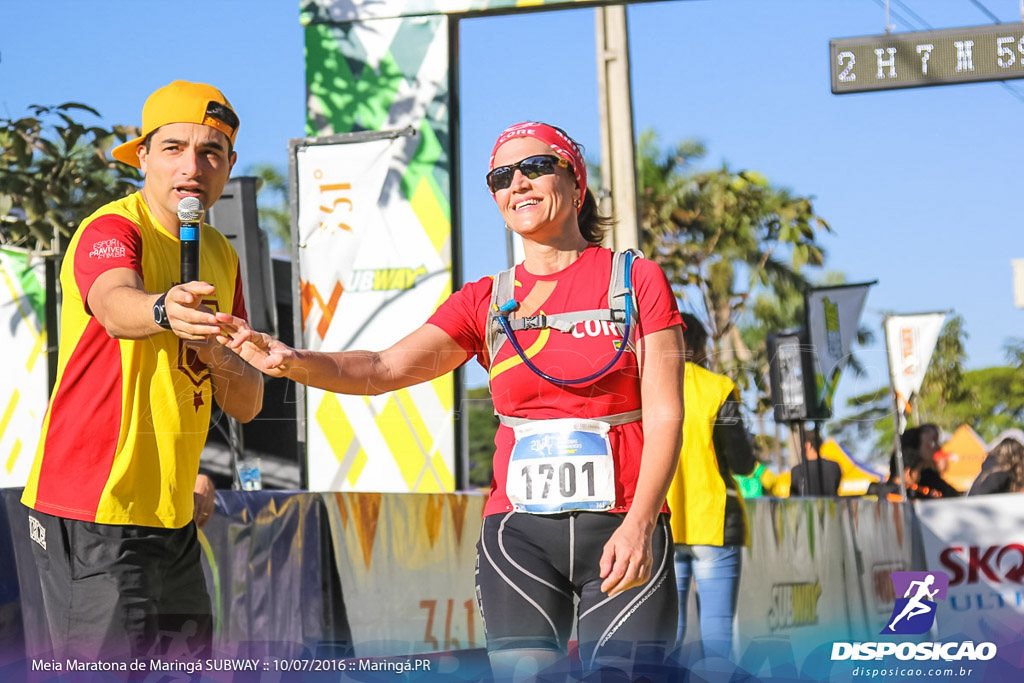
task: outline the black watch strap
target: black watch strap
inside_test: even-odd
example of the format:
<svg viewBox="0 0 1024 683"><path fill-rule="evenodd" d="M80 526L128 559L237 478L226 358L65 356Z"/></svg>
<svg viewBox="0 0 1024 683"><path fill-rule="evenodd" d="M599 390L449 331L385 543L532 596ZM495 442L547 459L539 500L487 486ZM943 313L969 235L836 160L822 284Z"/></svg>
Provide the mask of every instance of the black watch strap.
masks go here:
<svg viewBox="0 0 1024 683"><path fill-rule="evenodd" d="M171 330L171 325L167 316L165 304L167 293L165 292L155 301L153 308L153 313L154 321L161 327L167 330Z"/></svg>

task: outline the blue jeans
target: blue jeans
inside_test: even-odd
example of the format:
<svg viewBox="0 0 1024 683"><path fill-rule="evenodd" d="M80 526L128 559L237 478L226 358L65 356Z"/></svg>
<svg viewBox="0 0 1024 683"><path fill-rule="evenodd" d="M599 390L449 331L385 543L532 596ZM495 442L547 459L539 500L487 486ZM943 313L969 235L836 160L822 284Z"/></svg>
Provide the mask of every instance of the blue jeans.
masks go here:
<svg viewBox="0 0 1024 683"><path fill-rule="evenodd" d="M680 604L677 634L679 647L681 648L686 629L687 606L691 577L696 578L701 637L705 657L730 658L733 632L733 620L737 603L741 566L742 548L738 546L676 545L675 556L677 586Z"/></svg>

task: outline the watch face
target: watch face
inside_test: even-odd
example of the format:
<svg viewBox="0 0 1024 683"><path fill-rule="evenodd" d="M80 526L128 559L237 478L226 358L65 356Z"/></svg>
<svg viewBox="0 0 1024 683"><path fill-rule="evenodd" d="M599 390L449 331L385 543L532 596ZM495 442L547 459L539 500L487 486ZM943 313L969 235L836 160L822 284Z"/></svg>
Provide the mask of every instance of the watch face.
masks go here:
<svg viewBox="0 0 1024 683"><path fill-rule="evenodd" d="M156 323L160 326L166 329L172 329L167 318L165 305L164 302L164 296L161 296L153 306L153 316Z"/></svg>

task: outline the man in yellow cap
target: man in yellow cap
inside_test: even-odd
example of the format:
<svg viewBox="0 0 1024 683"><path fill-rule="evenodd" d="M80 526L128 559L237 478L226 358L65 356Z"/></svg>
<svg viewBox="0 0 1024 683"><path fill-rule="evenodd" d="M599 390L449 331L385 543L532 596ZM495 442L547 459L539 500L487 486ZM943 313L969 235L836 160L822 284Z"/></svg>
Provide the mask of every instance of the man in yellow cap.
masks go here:
<svg viewBox="0 0 1024 683"><path fill-rule="evenodd" d="M200 562L200 550L193 515L193 488L214 402L225 412L246 423L262 409L263 384L259 373L217 342L216 310L246 316L237 255L226 238L209 226L203 226L198 281L180 283L178 202L194 196L207 208L219 198L237 157L233 149L239 120L224 94L209 85L177 81L154 92L143 107L142 136L113 150L114 159L140 168L146 176L140 191L104 206L83 222L69 244L60 275L63 293L57 377L36 456L22 500L29 509L29 525L56 659L118 660L155 654L158 641L185 637L197 655L209 649L212 636L211 607Z"/></svg>

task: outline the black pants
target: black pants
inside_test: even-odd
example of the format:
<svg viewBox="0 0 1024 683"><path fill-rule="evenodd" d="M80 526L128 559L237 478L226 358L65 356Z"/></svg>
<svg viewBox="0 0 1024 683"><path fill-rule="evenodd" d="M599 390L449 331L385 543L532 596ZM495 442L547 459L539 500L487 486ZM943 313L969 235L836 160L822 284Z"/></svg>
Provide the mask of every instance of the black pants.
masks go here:
<svg viewBox="0 0 1024 683"><path fill-rule="evenodd" d="M211 603L201 565L197 531L193 522L178 530L126 525L108 525L61 518L29 509L32 546L40 577L44 602L55 659L77 658L89 661L107 661L164 656L178 660L209 656L212 644Z"/></svg>
<svg viewBox="0 0 1024 683"><path fill-rule="evenodd" d="M585 671L607 668L630 671L649 664L660 665L674 644L678 602L674 575L673 544L666 514L660 516L652 538L653 564L651 577L646 584L609 597L600 591L600 559L606 542L620 525L625 515L605 512L576 512L542 515L509 512L485 517L478 546L476 581L478 598L489 652L524 649L565 650L575 619L581 660Z"/></svg>

